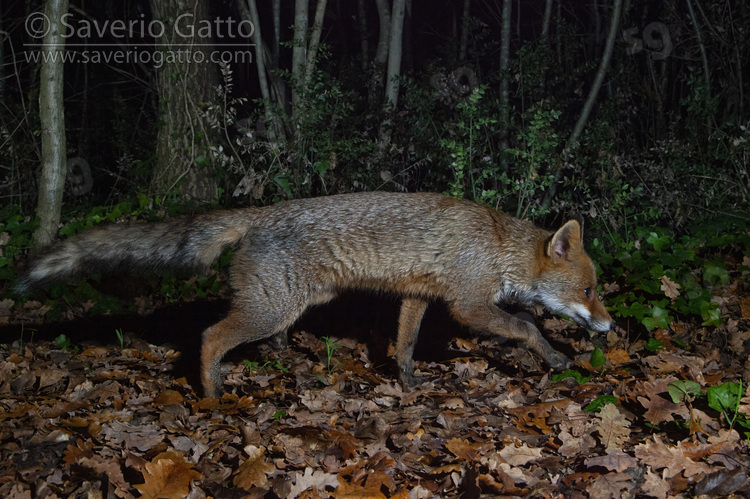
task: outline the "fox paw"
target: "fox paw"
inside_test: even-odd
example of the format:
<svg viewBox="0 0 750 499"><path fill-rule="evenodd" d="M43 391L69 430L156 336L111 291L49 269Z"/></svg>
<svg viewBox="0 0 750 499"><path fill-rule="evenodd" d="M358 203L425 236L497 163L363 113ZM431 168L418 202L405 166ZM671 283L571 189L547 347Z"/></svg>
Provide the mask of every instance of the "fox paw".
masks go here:
<svg viewBox="0 0 750 499"><path fill-rule="evenodd" d="M422 376L417 376L411 372L407 373L402 371L399 375L399 380L403 388L412 388L419 385L423 383L424 379Z"/></svg>
<svg viewBox="0 0 750 499"><path fill-rule="evenodd" d="M557 352L553 352L546 360L549 366L556 370L560 370L569 368L573 366L573 361L566 356Z"/></svg>

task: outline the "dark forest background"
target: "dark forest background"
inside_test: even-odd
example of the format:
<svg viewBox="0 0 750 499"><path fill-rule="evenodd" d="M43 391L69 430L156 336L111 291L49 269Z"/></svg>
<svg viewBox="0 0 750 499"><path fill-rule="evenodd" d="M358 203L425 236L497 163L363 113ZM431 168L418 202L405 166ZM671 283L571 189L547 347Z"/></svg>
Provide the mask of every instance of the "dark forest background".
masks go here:
<svg viewBox="0 0 750 499"><path fill-rule="evenodd" d="M69 3L67 51L75 57L64 65L64 113L68 164L62 222L108 213L110 218L149 210L266 204L285 199L363 190L436 191L474 199L551 227L565 216L584 214L596 234L629 238L641 226L661 226L680 231L698 222L744 224L748 215L748 87L750 5L743 1L535 0L260 1L96 0ZM4 220L34 220L41 163L39 85L42 64L30 17L44 9L44 1L3 1L0 88L0 191ZM194 26L209 25L207 37L172 39L151 36L146 28L155 20L166 25L188 12ZM171 45L198 51L219 50L226 63L155 63ZM400 3L404 4L403 34L396 48L381 28L390 22ZM399 50L398 100L388 96L387 57ZM117 20L135 26L125 37L83 30ZM259 66L253 37L237 28L240 21L255 21L262 40L263 66ZM610 60L602 64L612 27L615 31ZM294 32L300 15L308 17L302 31ZM115 59L127 53L132 60Z"/></svg>

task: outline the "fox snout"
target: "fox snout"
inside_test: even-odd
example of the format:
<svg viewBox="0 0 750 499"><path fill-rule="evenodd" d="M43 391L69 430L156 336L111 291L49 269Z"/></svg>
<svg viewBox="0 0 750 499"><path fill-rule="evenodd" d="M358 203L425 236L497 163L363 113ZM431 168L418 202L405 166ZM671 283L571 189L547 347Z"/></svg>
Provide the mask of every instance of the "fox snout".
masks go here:
<svg viewBox="0 0 750 499"><path fill-rule="evenodd" d="M575 313L570 316L584 327L597 332L607 332L614 328L615 324L610 315L607 311L602 303L595 297L589 308L584 304L576 304L573 308Z"/></svg>

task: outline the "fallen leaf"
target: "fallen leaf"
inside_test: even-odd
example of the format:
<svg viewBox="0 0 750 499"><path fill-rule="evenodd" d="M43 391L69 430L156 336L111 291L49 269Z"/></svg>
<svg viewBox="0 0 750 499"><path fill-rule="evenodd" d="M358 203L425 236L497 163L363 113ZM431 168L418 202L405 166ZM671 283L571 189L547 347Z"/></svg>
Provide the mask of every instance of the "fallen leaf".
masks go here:
<svg viewBox="0 0 750 499"><path fill-rule="evenodd" d="M292 498L298 497L301 493L308 489L324 489L328 487L335 489L339 487L339 481L335 475L316 470L310 467L306 467L303 473L295 472L292 477L293 485L287 497Z"/></svg>
<svg viewBox="0 0 750 499"><path fill-rule="evenodd" d="M235 473L233 484L237 487L248 489L252 487L261 487L265 486L268 480L267 476L275 470L275 466L264 459L265 448L249 445L244 449L248 457L240 466Z"/></svg>
<svg viewBox="0 0 750 499"><path fill-rule="evenodd" d="M523 466L533 461L541 459L542 455L542 448L530 448L527 444L516 441L515 445L505 445L499 452L500 456L509 464L512 466Z"/></svg>
<svg viewBox="0 0 750 499"><path fill-rule="evenodd" d="M670 299L674 300L680 296L680 292L679 291L681 287L680 284L673 282L668 276L664 275L660 279L662 283L660 288L665 294Z"/></svg>
<svg viewBox="0 0 750 499"><path fill-rule="evenodd" d="M190 483L201 479L201 474L190 468L182 457L172 452L158 455L152 461L145 464L145 470L142 472L145 480L144 484L137 484L133 486L142 493L142 497L149 499L183 499L190 491Z"/></svg>
<svg viewBox="0 0 750 499"><path fill-rule="evenodd" d="M615 404L606 404L600 411L595 419L595 423L603 445L608 453L622 448L623 443L628 440L630 433L630 422L626 419Z"/></svg>

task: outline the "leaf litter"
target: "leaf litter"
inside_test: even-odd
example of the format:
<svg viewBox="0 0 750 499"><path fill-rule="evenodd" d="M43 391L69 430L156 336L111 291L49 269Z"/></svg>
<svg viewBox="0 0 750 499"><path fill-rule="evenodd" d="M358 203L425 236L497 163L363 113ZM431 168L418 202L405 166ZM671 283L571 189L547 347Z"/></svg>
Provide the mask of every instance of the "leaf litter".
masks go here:
<svg viewBox="0 0 750 499"><path fill-rule="evenodd" d="M750 300L734 295L721 304L726 323L716 328L677 321L670 329L653 332L665 348L652 353L644 349L645 339L630 342L624 329L600 339L605 365L594 369L588 361L595 344L584 333L557 317L541 322L549 337L576 355L576 368L585 377L555 380L537 358L524 349L479 338L457 338L449 342L452 357L438 361L414 360L421 383L412 388L400 386L394 369L372 360L371 346L348 337L320 337L298 329L290 334L290 348L282 351L260 346L258 362L234 363L226 374L225 393L220 399L204 398L173 368L184 353L126 335L122 346L70 346L48 341L0 344L0 496L7 498L54 497L171 498L297 497L310 498L391 497L405 498L502 496L619 498L626 497L742 496L750 493L749 431L708 406L704 397L678 404L668 396L669 384L680 380L695 381L704 389L727 382L743 383L739 413L750 417ZM614 400L591 412L586 406L602 396ZM37 316L44 313L26 305L23 310ZM745 288L733 282L734 292Z"/></svg>

